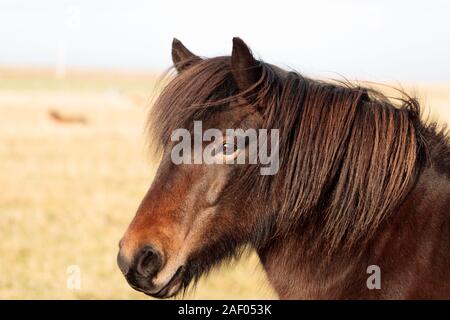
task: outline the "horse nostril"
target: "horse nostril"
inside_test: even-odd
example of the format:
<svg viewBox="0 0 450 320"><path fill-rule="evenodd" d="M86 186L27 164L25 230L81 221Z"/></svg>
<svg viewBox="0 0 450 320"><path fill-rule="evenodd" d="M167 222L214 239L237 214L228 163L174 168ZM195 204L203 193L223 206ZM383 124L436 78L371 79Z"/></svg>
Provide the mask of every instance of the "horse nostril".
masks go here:
<svg viewBox="0 0 450 320"><path fill-rule="evenodd" d="M142 248L136 258L136 268L137 272L143 276L147 277L155 274L159 271L162 266L163 261L161 253L152 246L147 246Z"/></svg>

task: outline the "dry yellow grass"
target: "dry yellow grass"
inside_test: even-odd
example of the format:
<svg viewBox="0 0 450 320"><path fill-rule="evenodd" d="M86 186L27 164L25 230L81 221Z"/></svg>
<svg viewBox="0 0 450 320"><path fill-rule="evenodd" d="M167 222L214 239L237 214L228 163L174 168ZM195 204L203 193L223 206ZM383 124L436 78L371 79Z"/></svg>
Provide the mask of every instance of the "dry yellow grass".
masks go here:
<svg viewBox="0 0 450 320"><path fill-rule="evenodd" d="M137 206L149 185L155 169L146 152L144 137L145 106L156 80L152 74L92 72L72 72L63 80L55 78L52 72L44 70L22 70L0 69L0 235L0 298L25 299L81 299L147 298L129 288L116 266L117 243L134 214ZM200 282L196 290L185 297L189 298L275 298L254 253L233 264L221 268ZM450 122L450 85L416 85L416 90L428 106L432 106L433 115L441 118L443 122ZM81 290L68 290L66 268L75 264L81 268ZM62 120L57 122L48 113L52 110L59 112ZM86 121L64 121L64 119L83 119Z"/></svg>

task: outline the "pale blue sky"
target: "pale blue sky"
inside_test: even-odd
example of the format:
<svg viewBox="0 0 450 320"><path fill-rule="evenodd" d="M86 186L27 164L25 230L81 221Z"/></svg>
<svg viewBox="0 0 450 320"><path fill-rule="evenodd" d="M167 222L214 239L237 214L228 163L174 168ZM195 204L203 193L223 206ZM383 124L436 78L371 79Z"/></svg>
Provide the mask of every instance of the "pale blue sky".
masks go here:
<svg viewBox="0 0 450 320"><path fill-rule="evenodd" d="M90 0L0 0L0 65L20 65L53 66L64 62L68 67L151 70L162 70L170 66L170 44L174 36L181 40L194 52L204 56L222 55L231 53L231 40L233 36L239 36L250 45L256 55L269 62L296 69L307 74L336 77L338 73L349 78L400 81L450 81L450 1L406 1L317 0L313 1L249 1L241 0L203 1L190 0L180 1L155 1L133 0L124 1Z"/></svg>

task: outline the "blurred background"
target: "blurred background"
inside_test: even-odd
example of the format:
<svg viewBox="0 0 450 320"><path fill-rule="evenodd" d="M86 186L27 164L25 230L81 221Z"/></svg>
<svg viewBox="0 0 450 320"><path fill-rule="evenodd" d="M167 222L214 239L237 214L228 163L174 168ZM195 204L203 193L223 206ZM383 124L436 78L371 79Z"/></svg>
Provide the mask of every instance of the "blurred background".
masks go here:
<svg viewBox="0 0 450 320"><path fill-rule="evenodd" d="M418 97L424 108L424 116L450 123L450 3L446 1L294 1L170 1L42 0L38 1L0 0L0 135L0 299L91 299L148 298L129 287L116 266L118 242L132 218L139 203L150 184L157 165L147 150L144 129L145 118L153 97L159 93L158 78L171 65L170 46L173 37L177 37L195 53L203 56L230 55L232 36L239 36L250 45L256 56L268 62L318 78L345 78L367 82L391 94L395 92L373 83L400 86ZM251 252L240 260L219 268L199 283L196 290L187 294L184 298L217 299L224 298L247 299L275 298L255 254Z"/></svg>

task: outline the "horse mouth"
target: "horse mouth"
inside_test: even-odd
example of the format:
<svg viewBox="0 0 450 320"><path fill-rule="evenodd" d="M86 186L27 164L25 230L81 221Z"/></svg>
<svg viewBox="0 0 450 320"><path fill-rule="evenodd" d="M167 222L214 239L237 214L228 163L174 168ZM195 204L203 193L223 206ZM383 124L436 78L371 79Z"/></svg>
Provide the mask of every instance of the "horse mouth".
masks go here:
<svg viewBox="0 0 450 320"><path fill-rule="evenodd" d="M182 287L184 268L183 266L180 266L177 270L173 276L166 285L156 292L152 292L144 291L143 292L148 295L157 298L168 298L172 297L178 293Z"/></svg>

